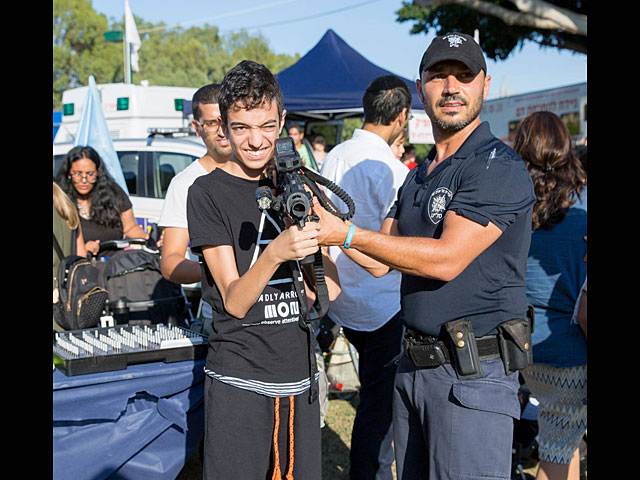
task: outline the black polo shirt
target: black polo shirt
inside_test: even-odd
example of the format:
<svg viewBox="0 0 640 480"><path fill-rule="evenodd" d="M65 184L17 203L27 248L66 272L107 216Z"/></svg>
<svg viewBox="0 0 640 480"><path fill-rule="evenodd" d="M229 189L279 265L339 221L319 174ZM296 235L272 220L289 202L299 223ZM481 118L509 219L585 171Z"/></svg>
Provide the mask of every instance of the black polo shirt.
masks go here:
<svg viewBox="0 0 640 480"><path fill-rule="evenodd" d="M434 147L423 164L411 171L398 193L398 199L387 216L397 219L401 236L439 238L442 232L443 219L448 209L482 225L492 222L503 231L502 235L482 253L456 278L448 282L403 274L401 288L401 301L406 325L421 332L436 336L441 333L441 326L448 321L470 317L477 337L496 333L497 324L515 318L524 318L527 305L525 290L525 269L531 234L531 217L535 196L530 176L521 158L509 147L491 134L488 122L482 122L472 133L454 155L447 158L427 176L427 170L436 153Z"/></svg>

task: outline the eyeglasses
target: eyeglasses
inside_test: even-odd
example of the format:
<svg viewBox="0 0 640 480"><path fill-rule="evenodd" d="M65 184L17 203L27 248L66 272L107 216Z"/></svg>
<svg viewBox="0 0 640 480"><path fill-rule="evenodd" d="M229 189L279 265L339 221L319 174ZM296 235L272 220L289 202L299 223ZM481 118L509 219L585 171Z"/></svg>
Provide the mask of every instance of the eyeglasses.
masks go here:
<svg viewBox="0 0 640 480"><path fill-rule="evenodd" d="M206 131L209 132L216 131L218 130L220 126L220 122L216 119L217 120L208 120L201 123L200 121L196 120L195 121L198 125Z"/></svg>
<svg viewBox="0 0 640 480"><path fill-rule="evenodd" d="M78 183L85 179L90 183L95 183L97 180L97 171L85 173L79 172L70 172L69 177L74 183Z"/></svg>

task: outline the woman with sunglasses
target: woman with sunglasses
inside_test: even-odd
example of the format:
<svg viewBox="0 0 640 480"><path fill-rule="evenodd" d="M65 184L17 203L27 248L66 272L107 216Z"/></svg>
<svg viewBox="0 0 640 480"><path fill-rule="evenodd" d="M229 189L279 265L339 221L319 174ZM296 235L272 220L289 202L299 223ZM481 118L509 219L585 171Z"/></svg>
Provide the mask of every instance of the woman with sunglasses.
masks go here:
<svg viewBox="0 0 640 480"><path fill-rule="evenodd" d="M121 239L126 237L131 238L143 238L148 239L149 235L136 223L133 213L132 204L126 193L109 175L98 153L92 148L88 146L76 146L68 152L56 176L56 182L67 194L76 205L78 209L87 252L97 255L101 241Z"/></svg>

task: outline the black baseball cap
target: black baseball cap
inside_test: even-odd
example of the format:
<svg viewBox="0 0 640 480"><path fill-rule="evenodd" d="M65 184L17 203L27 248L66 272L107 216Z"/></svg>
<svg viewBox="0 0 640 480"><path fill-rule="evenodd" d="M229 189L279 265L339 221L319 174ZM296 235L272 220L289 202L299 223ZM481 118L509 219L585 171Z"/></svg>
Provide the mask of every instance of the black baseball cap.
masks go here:
<svg viewBox="0 0 640 480"><path fill-rule="evenodd" d="M422 72L439 62L447 60L456 60L463 63L476 75L482 70L487 71L484 55L481 48L471 35L456 32L452 32L435 38L424 53L419 68L419 76L421 76Z"/></svg>

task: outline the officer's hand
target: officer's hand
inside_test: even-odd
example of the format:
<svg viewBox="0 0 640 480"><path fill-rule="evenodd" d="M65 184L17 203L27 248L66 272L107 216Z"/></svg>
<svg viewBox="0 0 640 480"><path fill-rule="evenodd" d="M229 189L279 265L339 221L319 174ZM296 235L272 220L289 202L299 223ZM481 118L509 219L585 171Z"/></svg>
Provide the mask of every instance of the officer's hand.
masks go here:
<svg viewBox="0 0 640 480"><path fill-rule="evenodd" d="M318 223L320 228L318 238L318 242L320 246L343 245L347 235L350 224L340 219L322 207L322 206L315 196L313 199L313 211L320 219Z"/></svg>

